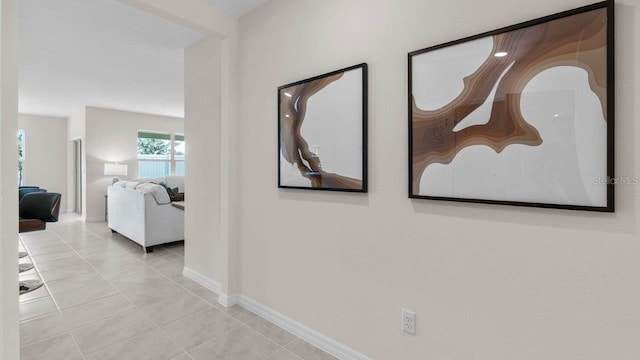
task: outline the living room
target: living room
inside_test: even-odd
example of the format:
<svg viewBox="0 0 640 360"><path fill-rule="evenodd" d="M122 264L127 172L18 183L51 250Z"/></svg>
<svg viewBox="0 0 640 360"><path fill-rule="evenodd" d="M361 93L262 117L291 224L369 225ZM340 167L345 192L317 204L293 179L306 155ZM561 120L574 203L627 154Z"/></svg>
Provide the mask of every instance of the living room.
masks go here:
<svg viewBox="0 0 640 360"><path fill-rule="evenodd" d="M640 314L636 305L640 300L640 249L637 223L640 194L637 184L616 184L614 213L412 199L407 199L407 162L408 75L407 53L594 3L586 0L543 0L535 2L411 1L321 1L271 0L243 14L232 16L202 0L171 2L128 0L119 2L201 33L204 37L184 49L184 136L186 145L184 275L216 296L216 311L237 305L247 313L231 317L253 332L251 313L315 347L305 353L274 341L276 347L265 346L255 355L226 355L211 348L207 354L180 347L182 358L272 359L325 358L356 359L635 359L639 356ZM369 98L368 111L368 193L278 189L278 87L360 63L368 63ZM17 359L20 350L17 275L15 145L18 123L18 55L17 0L2 0L2 152L1 217L2 245L2 359ZM615 174L632 178L637 175L639 129L634 123L640 78L637 69L640 7L635 0L615 1L616 104ZM101 146L91 169L87 163L87 220L104 216L104 196L113 176L104 175L104 163L128 162L128 179L135 178L136 157L107 157ZM87 221L82 229L127 247L100 222ZM402 309L416 313L416 335L401 331ZM104 118L115 115L98 104L84 104ZM88 359L101 351L84 341ZM51 223L47 230L64 232L64 223ZM162 337L170 335L163 331L150 333ZM89 201L89 186L97 189ZM132 288L124 296L137 296ZM67 210L72 207L68 190Z"/></svg>

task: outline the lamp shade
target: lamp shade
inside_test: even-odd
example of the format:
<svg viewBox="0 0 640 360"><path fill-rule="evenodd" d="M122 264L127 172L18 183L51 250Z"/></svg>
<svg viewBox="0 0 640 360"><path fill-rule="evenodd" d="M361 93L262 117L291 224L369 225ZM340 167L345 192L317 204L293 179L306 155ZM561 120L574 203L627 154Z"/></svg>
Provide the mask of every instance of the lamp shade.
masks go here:
<svg viewBox="0 0 640 360"><path fill-rule="evenodd" d="M128 165L124 164L115 164L105 163L104 166L104 175L113 176L126 176L127 174L128 169Z"/></svg>

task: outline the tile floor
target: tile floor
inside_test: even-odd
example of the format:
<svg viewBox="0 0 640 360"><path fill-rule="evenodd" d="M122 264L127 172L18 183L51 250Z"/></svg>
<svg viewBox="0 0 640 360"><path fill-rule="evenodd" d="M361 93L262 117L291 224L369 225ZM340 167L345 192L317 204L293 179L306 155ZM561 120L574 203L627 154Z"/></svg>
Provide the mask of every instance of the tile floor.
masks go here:
<svg viewBox="0 0 640 360"><path fill-rule="evenodd" d="M235 360L327 360L335 358L254 314L238 306L225 308L217 303L217 294L182 276L184 261L184 244L176 243L156 248L153 253L144 254L141 246L117 234L112 234L105 223L82 223L74 216L62 216L61 222L49 224L45 231L20 234L21 248L30 254L20 262L32 262L37 267L20 275L21 279L44 279L45 286L20 298L21 360L49 359L82 360L115 359L184 360L216 359Z"/></svg>

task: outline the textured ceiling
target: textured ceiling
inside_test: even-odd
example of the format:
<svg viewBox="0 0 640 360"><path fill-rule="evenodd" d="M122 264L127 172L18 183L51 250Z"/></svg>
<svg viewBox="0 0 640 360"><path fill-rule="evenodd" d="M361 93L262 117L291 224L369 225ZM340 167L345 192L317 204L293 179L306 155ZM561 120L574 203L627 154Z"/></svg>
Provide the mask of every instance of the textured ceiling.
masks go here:
<svg viewBox="0 0 640 360"><path fill-rule="evenodd" d="M19 109L21 113L61 116L67 116L82 110L86 105L182 117L184 112L184 48L202 38L201 34L139 10L114 0L20 0L19 37Z"/></svg>

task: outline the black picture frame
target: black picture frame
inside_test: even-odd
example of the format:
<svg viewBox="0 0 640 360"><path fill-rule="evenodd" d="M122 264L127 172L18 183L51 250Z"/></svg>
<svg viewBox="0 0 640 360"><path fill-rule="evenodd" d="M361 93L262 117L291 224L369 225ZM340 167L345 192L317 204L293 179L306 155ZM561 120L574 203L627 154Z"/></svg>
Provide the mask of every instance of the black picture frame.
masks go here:
<svg viewBox="0 0 640 360"><path fill-rule="evenodd" d="M363 63L277 87L278 112L278 188L367 193L367 132L368 110L368 64Z"/></svg>
<svg viewBox="0 0 640 360"><path fill-rule="evenodd" d="M614 212L614 184L619 180L614 177L614 121L615 113L614 80L614 0L609 0L415 51L408 53L408 198L604 212ZM493 186L489 175L475 176L471 170L483 165L472 160L488 158L477 149L489 148L496 157L511 146L535 147L544 142L536 127L528 123L523 113L524 92L508 92L514 88L524 89L541 72L560 66L585 70L589 86L596 96L602 118L607 123L597 125L598 130L589 135L598 138L598 148L607 153L598 152L591 163L566 164L569 169L585 164L588 169L597 169L598 176L589 177L582 173L578 174L588 196L588 202L582 193L573 194L573 189L566 184L544 192L526 191L537 186L526 186L531 179L525 177L526 183L510 183L502 177L495 176L499 183L507 182L507 187ZM434 99L424 95L440 90L443 84L434 81L420 83L426 78L438 78L422 74L436 73L450 64L451 60L462 47L467 51L488 38L492 41L492 47L483 63L464 75L464 83L460 80L462 90L451 97ZM460 129L459 124L486 102L491 101L490 96L495 93L489 112L489 119L484 123L471 123ZM564 155L556 152L544 155L550 162L542 162L536 177L546 175L547 164L560 161L548 155ZM537 114L552 108L543 106L529 106L529 112ZM457 166L450 166L459 157L461 150L466 150L466 160ZM495 174L510 174L516 170L500 167ZM578 159L585 159L585 151L575 150ZM499 56L509 60L507 64L499 63ZM577 148L584 149L579 140L574 140ZM577 48L576 52L566 52L571 47ZM437 104L427 110L425 104ZM572 54L576 62L567 60ZM543 94L540 98L548 98L550 94ZM519 116L525 123L515 121ZM426 175L428 166L433 166ZM527 124L529 129L521 130ZM429 64L439 64L432 68ZM582 133L590 133L579 128ZM545 117L536 115L536 119Z"/></svg>

